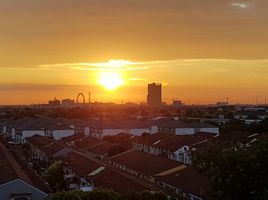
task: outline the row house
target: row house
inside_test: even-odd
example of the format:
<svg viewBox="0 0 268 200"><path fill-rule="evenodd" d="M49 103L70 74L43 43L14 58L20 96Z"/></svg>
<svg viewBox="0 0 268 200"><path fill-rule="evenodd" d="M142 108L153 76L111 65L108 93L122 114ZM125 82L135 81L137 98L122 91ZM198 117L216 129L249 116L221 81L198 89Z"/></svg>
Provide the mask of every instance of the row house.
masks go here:
<svg viewBox="0 0 268 200"><path fill-rule="evenodd" d="M55 159L62 160L64 167L64 177L68 185L68 189L78 189L84 191L90 191L97 187L112 189L117 192L122 193L126 193L130 191L136 191L138 192L147 190L149 191L153 190L156 191L155 188L151 187L148 185L141 184L139 180L138 181L132 180L128 174L125 175L115 170L111 170L109 166L100 164L91 159L86 155L82 153L74 151L68 151L70 152L64 151L66 152L61 152L54 156L57 158Z"/></svg>
<svg viewBox="0 0 268 200"><path fill-rule="evenodd" d="M18 159L15 159L8 149L1 143L0 144L0 188L1 200L22 199L45 199L51 191L47 185L31 170L24 165L19 162Z"/></svg>
<svg viewBox="0 0 268 200"><path fill-rule="evenodd" d="M84 191L91 191L93 188L93 184L91 179L89 178L91 177L105 169L102 165L98 164L77 152L71 151L67 153L62 157L57 159L62 159L62 160L64 164L64 173L65 173L64 177L68 185L69 190L70 189L80 189Z"/></svg>
<svg viewBox="0 0 268 200"><path fill-rule="evenodd" d="M102 138L105 136L113 136L122 133L140 136L144 133L150 133L150 125L147 123L142 121L136 120L91 120L86 122L84 121L74 121L74 125L76 133L83 133L86 135L91 135L95 137Z"/></svg>
<svg viewBox="0 0 268 200"><path fill-rule="evenodd" d="M219 134L219 127L207 123L201 122L185 123L178 120L170 119L166 120L157 120L153 122L152 121L151 130L151 134L158 133L158 132L165 133L173 134L178 135L192 135L199 132L204 132L211 133L216 135Z"/></svg>
<svg viewBox="0 0 268 200"><path fill-rule="evenodd" d="M54 159L54 155L55 155L59 152L64 150L67 149L64 145L61 144L57 141L51 138L43 136L37 135L35 135L27 139L27 143L30 147L30 154L29 156L32 163L38 168L38 166L44 168L44 170L52 163Z"/></svg>
<svg viewBox="0 0 268 200"><path fill-rule="evenodd" d="M202 143L207 143L208 139L213 137L215 134L207 133L197 133L193 135L178 135L162 133L157 133L155 134L142 136L140 137L136 137L132 139L133 149L155 155L165 157L169 159L175 160L187 164L191 164L190 151L195 145Z"/></svg>
<svg viewBox="0 0 268 200"><path fill-rule="evenodd" d="M190 167L180 162L175 161L163 158L157 156L134 150L132 150L113 157L109 158L109 163L114 166L121 170L130 174L146 180L151 182L152 184L156 184L171 196L176 199L183 199L200 200L205 198L207 194L209 186L210 185L207 177L204 177ZM183 175L183 179L179 178Z"/></svg>
<svg viewBox="0 0 268 200"><path fill-rule="evenodd" d="M32 135L37 135L51 137L57 140L58 140L64 137L70 136L74 134L74 130L67 122L63 122L63 120L57 119L44 119L24 118L20 118L22 119L11 120L13 119L7 120L6 119L4 123L0 123L1 131L2 135L3 135L13 141L14 143L19 144L23 144L25 143L27 138L34 136Z"/></svg>

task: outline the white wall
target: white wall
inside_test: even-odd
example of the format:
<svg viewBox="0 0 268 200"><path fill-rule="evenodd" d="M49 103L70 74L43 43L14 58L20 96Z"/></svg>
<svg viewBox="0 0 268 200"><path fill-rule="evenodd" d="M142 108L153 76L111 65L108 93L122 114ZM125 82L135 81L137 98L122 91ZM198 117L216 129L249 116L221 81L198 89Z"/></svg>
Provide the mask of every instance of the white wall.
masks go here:
<svg viewBox="0 0 268 200"><path fill-rule="evenodd" d="M90 135L90 127L85 127L85 131L84 134L88 136Z"/></svg>
<svg viewBox="0 0 268 200"><path fill-rule="evenodd" d="M179 135L191 135L196 133L197 132L205 132L219 134L219 128L217 127L213 128L176 128L176 134Z"/></svg>
<svg viewBox="0 0 268 200"><path fill-rule="evenodd" d="M175 130L176 135L188 135L195 134L196 130L195 128L176 128L176 132Z"/></svg>
<svg viewBox="0 0 268 200"><path fill-rule="evenodd" d="M144 132L146 133L150 133L150 129L148 128L146 129L129 129L131 130L127 133L137 136L141 136Z"/></svg>
<svg viewBox="0 0 268 200"><path fill-rule="evenodd" d="M201 132L205 132L219 134L219 128L217 127L215 128L201 128L200 130Z"/></svg>
<svg viewBox="0 0 268 200"><path fill-rule="evenodd" d="M184 146L182 147L173 154L174 157L170 158L175 160L177 161L182 162L185 164L191 164L191 160L189 156L189 146Z"/></svg>
<svg viewBox="0 0 268 200"><path fill-rule="evenodd" d="M26 131L26 130L22 132L22 139L24 139L28 137L31 137L37 134L38 135L45 136L45 134L43 130L30 130Z"/></svg>
<svg viewBox="0 0 268 200"><path fill-rule="evenodd" d="M104 129L103 132L102 137L109 135L116 135L120 133L126 133L138 136L140 136L145 132L150 133L150 129L148 128L146 129Z"/></svg>
<svg viewBox="0 0 268 200"><path fill-rule="evenodd" d="M70 136L75 134L75 130L52 130L51 132L53 136L54 139L56 140L60 140L61 138Z"/></svg>
<svg viewBox="0 0 268 200"><path fill-rule="evenodd" d="M150 133L153 134L158 133L158 126L151 126L151 128Z"/></svg>

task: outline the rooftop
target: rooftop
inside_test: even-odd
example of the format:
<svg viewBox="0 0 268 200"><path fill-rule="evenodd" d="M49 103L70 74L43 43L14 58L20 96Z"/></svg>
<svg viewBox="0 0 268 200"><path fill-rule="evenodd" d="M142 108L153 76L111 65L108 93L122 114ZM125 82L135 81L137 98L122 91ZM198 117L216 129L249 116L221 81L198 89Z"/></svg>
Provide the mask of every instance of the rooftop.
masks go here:
<svg viewBox="0 0 268 200"><path fill-rule="evenodd" d="M177 188L183 191L184 192L192 194L199 197L206 197L208 193L211 188L211 185L209 181L208 177L205 176L201 174L194 169L190 167L186 167L173 173L162 176L155 177L159 180L159 181L164 182Z"/></svg>
<svg viewBox="0 0 268 200"><path fill-rule="evenodd" d="M87 176L94 171L98 169L98 168L102 166L100 165L86 157L76 152L71 152L67 154L67 155L63 160L65 165L69 167L80 177L85 177Z"/></svg>
<svg viewBox="0 0 268 200"><path fill-rule="evenodd" d="M19 159L15 159L13 154L0 142L0 185L4 184L17 179L20 179L37 188L42 191L47 193L51 191L50 190L46 184L28 167L28 165Z"/></svg>
<svg viewBox="0 0 268 200"><path fill-rule="evenodd" d="M179 166L184 164L179 162L167 159L157 156L138 151L134 150L130 150L130 151L125 152L115 156L114 156L108 159L111 160L111 161L127 167L145 175L149 177L149 176L153 176L162 172Z"/></svg>
<svg viewBox="0 0 268 200"><path fill-rule="evenodd" d="M83 138L81 139L76 141L75 144L76 147L80 149L86 149L90 147L94 146L103 142L102 140L91 136L87 136L89 137Z"/></svg>
<svg viewBox="0 0 268 200"><path fill-rule="evenodd" d="M93 178L94 185L98 187L101 187L115 190L117 192L122 193L126 193L130 191L134 191L138 192L146 190L148 190L150 189L146 187L124 176L117 172L109 170L110 169L106 169L104 170L95 176Z"/></svg>
<svg viewBox="0 0 268 200"><path fill-rule="evenodd" d="M58 152L64 149L65 147L65 146L61 144L57 141L51 138L43 136L37 135L35 135L31 137L26 141L34 146L39 149L46 153L47 155L52 156Z"/></svg>

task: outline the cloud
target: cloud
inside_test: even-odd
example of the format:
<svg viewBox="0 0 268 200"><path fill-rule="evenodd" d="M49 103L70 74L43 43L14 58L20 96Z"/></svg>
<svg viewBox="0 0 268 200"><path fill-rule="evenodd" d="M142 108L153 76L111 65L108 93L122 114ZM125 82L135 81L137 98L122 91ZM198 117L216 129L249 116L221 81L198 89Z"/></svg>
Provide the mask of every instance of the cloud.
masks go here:
<svg viewBox="0 0 268 200"><path fill-rule="evenodd" d="M67 63L45 64L43 64L35 66L21 66L5 67L1 67L0 69L21 70L51 70L64 69L79 70L92 71L96 71L103 70L101 71L110 70L126 71L139 70L147 70L153 68L158 68L162 67L166 65L180 64L181 65L188 65L192 64L192 62L199 60L197 59L193 60L189 59L178 59L176 60L166 60L144 61L140 61L134 62L136 61L120 60L110 60L106 62L89 62Z"/></svg>
<svg viewBox="0 0 268 200"><path fill-rule="evenodd" d="M147 79L145 78L140 78L132 77L127 80L134 81L142 81L147 82Z"/></svg>
<svg viewBox="0 0 268 200"><path fill-rule="evenodd" d="M243 9L245 9L249 7L251 5L249 3L245 2L237 2L230 4L234 7L237 7Z"/></svg>
<svg viewBox="0 0 268 200"><path fill-rule="evenodd" d="M77 71L137 71L160 70L177 69L178 66L185 69L191 67L198 69L204 68L209 69L213 71L222 72L229 71L228 66L236 67L242 64L247 65L256 65L255 68L259 65L265 64L265 67L267 67L266 63L268 63L267 59L248 60L230 59L175 59L171 60L164 60L142 61L115 60L106 61L108 62L89 62L67 63L49 64L45 64L34 66L10 67L4 67L0 68L0 69L15 70L25 70L56 71L64 70Z"/></svg>

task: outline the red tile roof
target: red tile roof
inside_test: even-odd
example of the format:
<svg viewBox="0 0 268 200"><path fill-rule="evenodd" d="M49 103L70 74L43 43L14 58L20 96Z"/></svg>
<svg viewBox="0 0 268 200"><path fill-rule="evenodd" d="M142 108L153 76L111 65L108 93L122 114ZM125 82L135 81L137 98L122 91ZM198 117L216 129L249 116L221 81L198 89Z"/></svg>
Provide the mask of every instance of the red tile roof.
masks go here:
<svg viewBox="0 0 268 200"><path fill-rule="evenodd" d="M104 142L99 144L98 144L92 147L88 148L87 149L88 152L98 155L103 156L107 155L110 149L111 148L116 146L118 145L114 143Z"/></svg>
<svg viewBox="0 0 268 200"><path fill-rule="evenodd" d="M135 143L143 144L151 147L155 147L168 150L172 152L176 151L184 146L189 146L197 144L201 142L203 142L215 136L215 134L207 133L200 133L200 132L193 135L179 135L163 133L159 133L148 135L142 136L138 136L132 139L132 142Z"/></svg>
<svg viewBox="0 0 268 200"><path fill-rule="evenodd" d="M28 138L28 142L45 153L49 156L53 156L56 153L64 149L65 147L65 146L61 144L57 141L51 138L50 138L43 136L37 135L31 136L33 137Z"/></svg>
<svg viewBox="0 0 268 200"><path fill-rule="evenodd" d="M156 177L156 179L162 182L164 182L183 191L183 192L192 194L199 197L207 197L209 190L210 192L211 186L208 177L205 176L201 174L194 169L190 167L186 167L186 168L180 170L174 173L164 176L160 177Z"/></svg>
<svg viewBox="0 0 268 200"><path fill-rule="evenodd" d="M154 134L147 134L143 136L137 136L131 139L132 142L143 144L150 146L154 144L156 142L160 140L166 139L167 138L175 136L173 135L175 134L160 133L156 133Z"/></svg>
<svg viewBox="0 0 268 200"><path fill-rule="evenodd" d="M40 190L48 193L50 190L46 184L32 171L26 163L19 158L15 159L13 154L0 142L0 185L4 184L17 179L20 179L37 188Z"/></svg>
<svg viewBox="0 0 268 200"><path fill-rule="evenodd" d="M113 157L109 158L109 160L115 163L117 163L130 169L132 169L149 177L162 172L179 166L183 164L182 163L157 156L138 151L134 150L131 150Z"/></svg>
<svg viewBox="0 0 268 200"><path fill-rule="evenodd" d="M208 141L208 138L204 136L194 135L188 135L190 136L182 135L175 135L172 137L167 138L155 143L153 146L159 148L166 149L172 152L174 152L178 150L184 146L190 146L203 142Z"/></svg>
<svg viewBox="0 0 268 200"><path fill-rule="evenodd" d="M67 143L70 143L81 139L86 137L86 134L85 136L82 132L81 134L76 134L66 137L62 138L63 141Z"/></svg>
<svg viewBox="0 0 268 200"><path fill-rule="evenodd" d="M94 137L89 136L85 138L83 138L75 142L75 146L80 149L84 149L94 146L103 142L102 140Z"/></svg>
<svg viewBox="0 0 268 200"><path fill-rule="evenodd" d="M69 167L80 177L85 177L100 167L102 166L100 165L84 156L83 156L78 153L74 152L71 152L67 154L67 155L63 160L65 165L68 167Z"/></svg>
<svg viewBox="0 0 268 200"><path fill-rule="evenodd" d="M105 188L112 189L117 192L124 193L126 193L130 191L134 191L138 192L141 191L148 190L150 189L143 186L144 185L139 184L128 178L116 172L106 169L104 170L92 178L93 182L96 187L101 187Z"/></svg>

